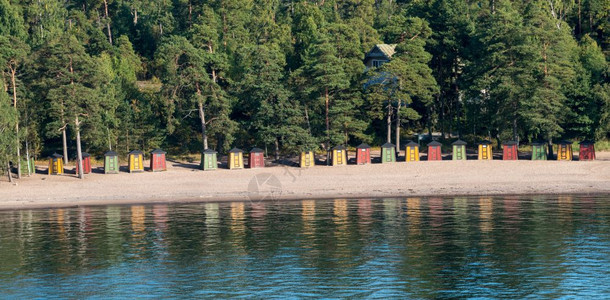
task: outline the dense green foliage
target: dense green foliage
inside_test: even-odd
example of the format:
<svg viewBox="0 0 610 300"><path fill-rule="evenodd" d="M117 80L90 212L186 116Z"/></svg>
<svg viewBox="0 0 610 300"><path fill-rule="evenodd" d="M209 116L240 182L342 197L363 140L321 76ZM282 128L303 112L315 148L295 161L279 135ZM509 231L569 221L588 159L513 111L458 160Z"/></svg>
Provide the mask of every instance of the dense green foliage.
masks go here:
<svg viewBox="0 0 610 300"><path fill-rule="evenodd" d="M522 1L496 0L402 0L326 0L310 1L260 0L68 0L22 1L0 0L0 109L0 169L9 157L23 156L27 144L31 155L62 153L72 160L76 157L78 132L82 135L83 150L98 156L110 149L124 153L134 149L149 150L160 146L175 154L194 153L209 148L223 152L234 146L245 148L256 146L270 150L277 157L306 149L327 149L338 144L379 143L412 138L414 133L440 132L445 137L459 135L472 139L488 138L498 140L610 139L610 91L608 59L610 55L610 0L544 0ZM378 43L397 44L393 60L379 68L367 70L363 62L365 54Z"/></svg>

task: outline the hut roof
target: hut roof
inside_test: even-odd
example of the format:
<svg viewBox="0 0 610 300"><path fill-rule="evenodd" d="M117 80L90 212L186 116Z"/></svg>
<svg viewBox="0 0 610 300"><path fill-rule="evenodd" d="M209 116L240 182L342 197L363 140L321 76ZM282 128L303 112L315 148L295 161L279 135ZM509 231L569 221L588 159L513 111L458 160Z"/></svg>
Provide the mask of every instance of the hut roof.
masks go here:
<svg viewBox="0 0 610 300"><path fill-rule="evenodd" d="M166 152L160 149L156 149L151 152L153 154L166 154Z"/></svg>
<svg viewBox="0 0 610 300"><path fill-rule="evenodd" d="M589 140L586 140L582 141L578 144L583 145L594 145L595 143L595 141Z"/></svg>
<svg viewBox="0 0 610 300"><path fill-rule="evenodd" d="M452 143L452 145L466 145L468 144L464 141L459 139L458 140Z"/></svg>
<svg viewBox="0 0 610 300"><path fill-rule="evenodd" d="M477 144L484 145L490 145L491 143L492 142L488 140L485 140L481 141Z"/></svg>
<svg viewBox="0 0 610 300"><path fill-rule="evenodd" d="M364 143L361 143L361 144L357 146L357 149L367 149L371 148L368 144Z"/></svg>
<svg viewBox="0 0 610 300"><path fill-rule="evenodd" d="M229 150L229 153L243 153L243 150L242 150L238 148L231 148L233 149Z"/></svg>
<svg viewBox="0 0 610 300"><path fill-rule="evenodd" d="M139 150L133 150L127 154L131 154L129 155L133 154L135 155L138 154L143 154L143 152Z"/></svg>
<svg viewBox="0 0 610 300"><path fill-rule="evenodd" d="M501 144L504 145L515 145L518 143L515 141L505 141Z"/></svg>
<svg viewBox="0 0 610 300"><path fill-rule="evenodd" d="M55 153L51 155L50 154L49 158L63 158L63 155L57 154L59 153Z"/></svg>
<svg viewBox="0 0 610 300"><path fill-rule="evenodd" d="M331 150L346 150L346 147L342 145L339 145L335 147Z"/></svg>
<svg viewBox="0 0 610 300"><path fill-rule="evenodd" d="M441 146L443 145L439 142L434 140L427 144L427 146Z"/></svg>
<svg viewBox="0 0 610 300"><path fill-rule="evenodd" d="M383 148L394 148L395 146L394 144L390 143L386 143L381 146Z"/></svg>
<svg viewBox="0 0 610 300"><path fill-rule="evenodd" d="M405 145L409 147L419 146L419 144L411 140L412 141L408 141L410 142Z"/></svg>
<svg viewBox="0 0 610 300"><path fill-rule="evenodd" d="M114 151L109 151L105 153L104 156L118 156L116 152Z"/></svg>
<svg viewBox="0 0 610 300"><path fill-rule="evenodd" d="M201 153L208 154L215 154L218 152L211 149L207 149L205 150Z"/></svg>
<svg viewBox="0 0 610 300"><path fill-rule="evenodd" d="M250 152L251 153L263 153L264 151L263 149L257 148L255 147L251 149Z"/></svg>
<svg viewBox="0 0 610 300"><path fill-rule="evenodd" d="M530 144L532 145L538 146L545 145L546 145L546 142L542 141L535 141Z"/></svg>
<svg viewBox="0 0 610 300"><path fill-rule="evenodd" d="M557 142L555 142L555 144L562 145L568 145L573 143L572 141L566 140L561 140Z"/></svg>
<svg viewBox="0 0 610 300"><path fill-rule="evenodd" d="M82 157L90 157L90 154L86 152L83 152L81 153Z"/></svg>

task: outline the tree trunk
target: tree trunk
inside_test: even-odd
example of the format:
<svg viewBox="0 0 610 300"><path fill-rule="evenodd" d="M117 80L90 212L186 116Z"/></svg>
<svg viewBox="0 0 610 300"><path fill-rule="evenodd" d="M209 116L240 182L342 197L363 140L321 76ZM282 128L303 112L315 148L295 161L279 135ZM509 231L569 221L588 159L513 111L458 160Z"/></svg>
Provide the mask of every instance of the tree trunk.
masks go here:
<svg viewBox="0 0 610 300"><path fill-rule="evenodd" d="M327 165L331 164L330 163L330 136L329 115L329 97L328 88L326 88L325 91L325 117L326 129L327 139L326 143L327 157Z"/></svg>
<svg viewBox="0 0 610 300"><path fill-rule="evenodd" d="M275 158L276 162L279 161L279 138L276 137L274 144L275 144Z"/></svg>
<svg viewBox="0 0 610 300"><path fill-rule="evenodd" d="M548 160L552 160L554 159L553 150L553 143L551 138L548 139L547 154L547 158Z"/></svg>
<svg viewBox="0 0 610 300"><path fill-rule="evenodd" d="M67 141L67 137L66 130L65 126L62 130L62 135L63 151L63 155L64 165L67 165L68 163L68 158Z"/></svg>
<svg viewBox="0 0 610 300"><path fill-rule="evenodd" d="M20 151L19 128L19 112L17 106L17 102L16 79L16 67L11 67L11 81L13 93L13 103L17 118L16 125L15 123L16 134L17 150L16 148L17 160L17 178L21 180L21 160Z"/></svg>
<svg viewBox="0 0 610 300"><path fill-rule="evenodd" d="M397 154L400 153L400 116L399 114L401 105L401 101L399 98L398 103L398 104L396 112L396 127L395 131L396 139L396 152Z"/></svg>
<svg viewBox="0 0 610 300"><path fill-rule="evenodd" d="M388 101L388 105L387 122L386 121L387 129L387 143L391 143L391 120L392 108L391 103L392 102Z"/></svg>
<svg viewBox="0 0 610 300"><path fill-rule="evenodd" d="M311 129L310 121L308 113L308 109L306 105L304 107L306 121L307 123L308 131L310 135L312 134Z"/></svg>
<svg viewBox="0 0 610 300"><path fill-rule="evenodd" d="M30 169L31 167L34 173L35 171L34 165L30 166L30 152L29 154L28 130L29 120L27 111L26 109L25 118L25 126L26 124L25 131L25 142L26 158L26 162L28 166L27 171L28 169L28 177L32 175L32 174Z"/></svg>
<svg viewBox="0 0 610 300"><path fill-rule="evenodd" d="M34 169L34 165L30 166L30 161L29 146L27 138L27 126L26 128L26 137L25 141L26 151L26 163L28 167L27 170L28 173L28 177L32 175L30 168ZM35 170L34 171L35 173Z"/></svg>
<svg viewBox="0 0 610 300"><path fill-rule="evenodd" d="M207 134L205 117L205 113L202 100L200 99L199 98L198 105L198 109L201 123L201 127L202 139L204 151L208 149L208 139ZM197 95L201 97L201 92L198 82L196 85L197 93Z"/></svg>
<svg viewBox="0 0 610 300"><path fill-rule="evenodd" d="M109 42L112 46L113 43L111 29L110 20L108 10L108 4L107 0L104 0L105 14L107 31L108 35Z"/></svg>
<svg viewBox="0 0 610 300"><path fill-rule="evenodd" d="M513 119L513 140L518 143L519 141L518 142L517 128L518 130L517 125L517 120L516 115Z"/></svg>
<svg viewBox="0 0 610 300"><path fill-rule="evenodd" d="M581 10L582 12L581 5L581 0L578 0L578 26L576 31L579 39L582 37L582 15Z"/></svg>
<svg viewBox="0 0 610 300"><path fill-rule="evenodd" d="M10 165L10 161L9 163L7 158L7 169L8 179L11 184L13 182L12 177Z"/></svg>
<svg viewBox="0 0 610 300"><path fill-rule="evenodd" d="M75 126L77 149L77 156L78 174L78 178L83 179L84 179L84 174L82 158L81 142L80 131L80 123L78 115L77 115L75 119Z"/></svg>

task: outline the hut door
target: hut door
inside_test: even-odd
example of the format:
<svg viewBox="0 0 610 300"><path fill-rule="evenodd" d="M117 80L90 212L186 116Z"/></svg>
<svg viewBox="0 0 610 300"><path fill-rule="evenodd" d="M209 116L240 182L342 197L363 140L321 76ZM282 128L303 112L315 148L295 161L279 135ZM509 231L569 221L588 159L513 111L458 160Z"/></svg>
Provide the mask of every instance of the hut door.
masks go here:
<svg viewBox="0 0 610 300"><path fill-rule="evenodd" d="M233 164L235 167L239 167L240 166L239 159L239 155L235 154L234 153L233 160L234 158Z"/></svg>
<svg viewBox="0 0 610 300"><path fill-rule="evenodd" d="M141 166L140 161L141 163L140 157L139 155L135 155L134 158L134 170L138 170L141 169Z"/></svg>
<svg viewBox="0 0 610 300"><path fill-rule="evenodd" d="M415 150L414 148L410 148L410 159L411 161L415 161Z"/></svg>
<svg viewBox="0 0 610 300"><path fill-rule="evenodd" d="M305 157L305 165L307 166L311 166L311 160L310 153L308 152L306 152Z"/></svg>
<svg viewBox="0 0 610 300"><path fill-rule="evenodd" d="M337 164L343 164L342 157L342 150L338 150L337 152L336 150L337 158Z"/></svg>
<svg viewBox="0 0 610 300"><path fill-rule="evenodd" d="M482 148L482 159L488 159L488 147L487 145L483 145Z"/></svg>

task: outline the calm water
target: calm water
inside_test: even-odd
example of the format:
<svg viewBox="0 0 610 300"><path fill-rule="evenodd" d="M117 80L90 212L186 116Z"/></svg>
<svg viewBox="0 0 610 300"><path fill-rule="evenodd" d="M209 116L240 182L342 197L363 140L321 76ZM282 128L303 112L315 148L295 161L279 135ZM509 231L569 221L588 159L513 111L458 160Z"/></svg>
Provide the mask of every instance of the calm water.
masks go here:
<svg viewBox="0 0 610 300"><path fill-rule="evenodd" d="M527 297L538 298L602 298L610 296L610 197L551 196L547 197L473 198L423 198L299 201L290 202L199 204L89 207L69 209L0 211L0 298L120 298L150 296L158 299L172 296L191 297L296 298L308 297L363 298Z"/></svg>

